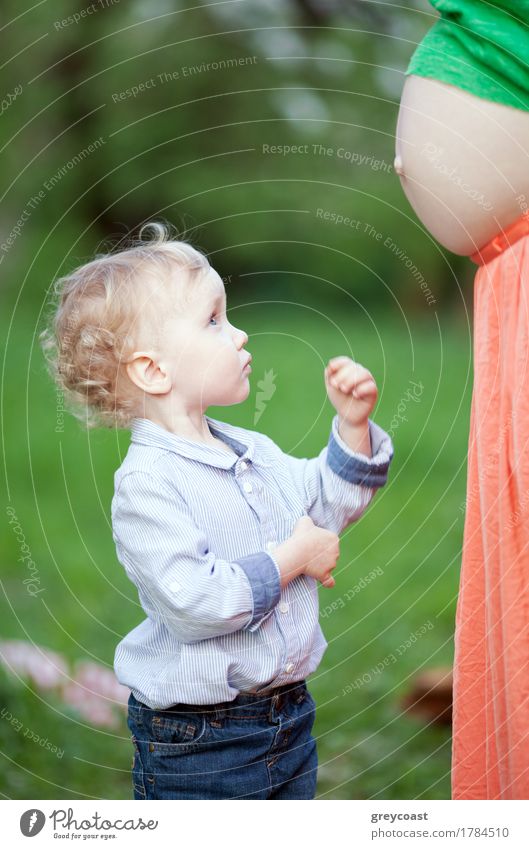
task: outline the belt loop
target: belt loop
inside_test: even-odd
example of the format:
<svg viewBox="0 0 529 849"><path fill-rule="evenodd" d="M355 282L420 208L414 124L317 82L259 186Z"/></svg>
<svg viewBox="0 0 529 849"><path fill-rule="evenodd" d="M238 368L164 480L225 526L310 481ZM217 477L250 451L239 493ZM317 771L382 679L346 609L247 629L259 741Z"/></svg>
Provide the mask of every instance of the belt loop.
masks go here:
<svg viewBox="0 0 529 849"><path fill-rule="evenodd" d="M207 718L209 718L209 722L215 726L219 726L224 718L225 710L217 704L214 704Z"/></svg>

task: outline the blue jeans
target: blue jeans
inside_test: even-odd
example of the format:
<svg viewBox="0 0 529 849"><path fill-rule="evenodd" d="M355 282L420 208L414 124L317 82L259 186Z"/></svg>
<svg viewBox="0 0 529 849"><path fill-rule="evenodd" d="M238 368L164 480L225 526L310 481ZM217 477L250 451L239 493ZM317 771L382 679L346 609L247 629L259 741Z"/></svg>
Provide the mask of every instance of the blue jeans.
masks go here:
<svg viewBox="0 0 529 849"><path fill-rule="evenodd" d="M176 704L166 709L152 709L135 699L132 693L129 698L127 723L132 735L134 750L132 778L135 799L314 799L317 774L317 756L316 741L311 735L315 714L315 703L304 680L277 688L270 695L240 694L232 701L206 705Z"/></svg>

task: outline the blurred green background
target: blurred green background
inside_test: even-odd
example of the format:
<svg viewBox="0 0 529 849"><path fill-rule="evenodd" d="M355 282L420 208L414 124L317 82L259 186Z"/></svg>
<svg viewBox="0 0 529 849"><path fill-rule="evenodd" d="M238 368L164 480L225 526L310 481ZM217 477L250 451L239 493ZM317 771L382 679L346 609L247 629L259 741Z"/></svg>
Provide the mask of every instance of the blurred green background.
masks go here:
<svg viewBox="0 0 529 849"><path fill-rule="evenodd" d="M360 522L343 533L336 588L320 591L323 629L330 646L308 684L318 704L319 798L450 798L450 730L402 712L401 703L421 669L450 666L461 547L471 380L471 263L443 252L420 225L406 201L392 167L399 97L409 56L435 18L428 4L235 0L191 6L168 0L151 2L43 3L27 11L8 0L3 5L2 201L0 222L1 318L5 341L1 393L5 504L15 510L46 592L32 598L26 590L18 543L6 520L2 556L2 638L23 639L61 652L69 659L89 658L111 668L115 646L144 617L135 590L116 559L109 522L114 472L127 450L129 433L104 430L86 432L66 413L46 372L37 339L49 309L49 286L58 275L129 236L146 220L164 219L206 253L226 284L230 320L248 332L253 364L251 396L240 407L208 409L211 416L266 433L291 454L313 457L326 443L333 410L325 396L322 370L329 357L345 353L367 366L378 380L379 402L373 418L394 435L395 455L389 480ZM132 748L126 724L118 731L96 728L12 676L1 674L0 705L66 750L61 760L22 738L0 718L0 792L4 798L132 798L130 767ZM410 648L361 686L351 687L426 623L432 624ZM255 425L257 385L272 369L276 391ZM350 590L374 568L378 576L359 592Z"/></svg>

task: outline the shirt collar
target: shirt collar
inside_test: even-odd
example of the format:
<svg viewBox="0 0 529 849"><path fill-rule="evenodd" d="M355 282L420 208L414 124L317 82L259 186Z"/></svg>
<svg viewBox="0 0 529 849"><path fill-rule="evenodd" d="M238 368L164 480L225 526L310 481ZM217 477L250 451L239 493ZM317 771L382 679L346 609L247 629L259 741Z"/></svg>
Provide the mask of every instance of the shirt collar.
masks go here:
<svg viewBox="0 0 529 849"><path fill-rule="evenodd" d="M233 448L238 456L234 456L222 449L184 438L175 434L146 418L134 418L131 427L131 441L134 443L158 447L175 453L219 468L228 469L232 468L238 460L245 460L258 465L267 466L272 464L263 460L256 449L255 440L250 432L242 428L222 422L204 415L212 434L223 440Z"/></svg>

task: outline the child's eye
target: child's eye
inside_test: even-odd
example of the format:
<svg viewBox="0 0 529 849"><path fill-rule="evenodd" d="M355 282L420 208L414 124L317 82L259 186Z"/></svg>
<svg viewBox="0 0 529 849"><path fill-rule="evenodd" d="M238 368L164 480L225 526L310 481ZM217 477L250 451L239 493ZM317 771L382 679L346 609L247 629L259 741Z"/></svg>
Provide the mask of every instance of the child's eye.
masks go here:
<svg viewBox="0 0 529 849"><path fill-rule="evenodd" d="M210 322L215 319L217 327L219 325L219 321L224 313L213 313L210 318L209 321Z"/></svg>

